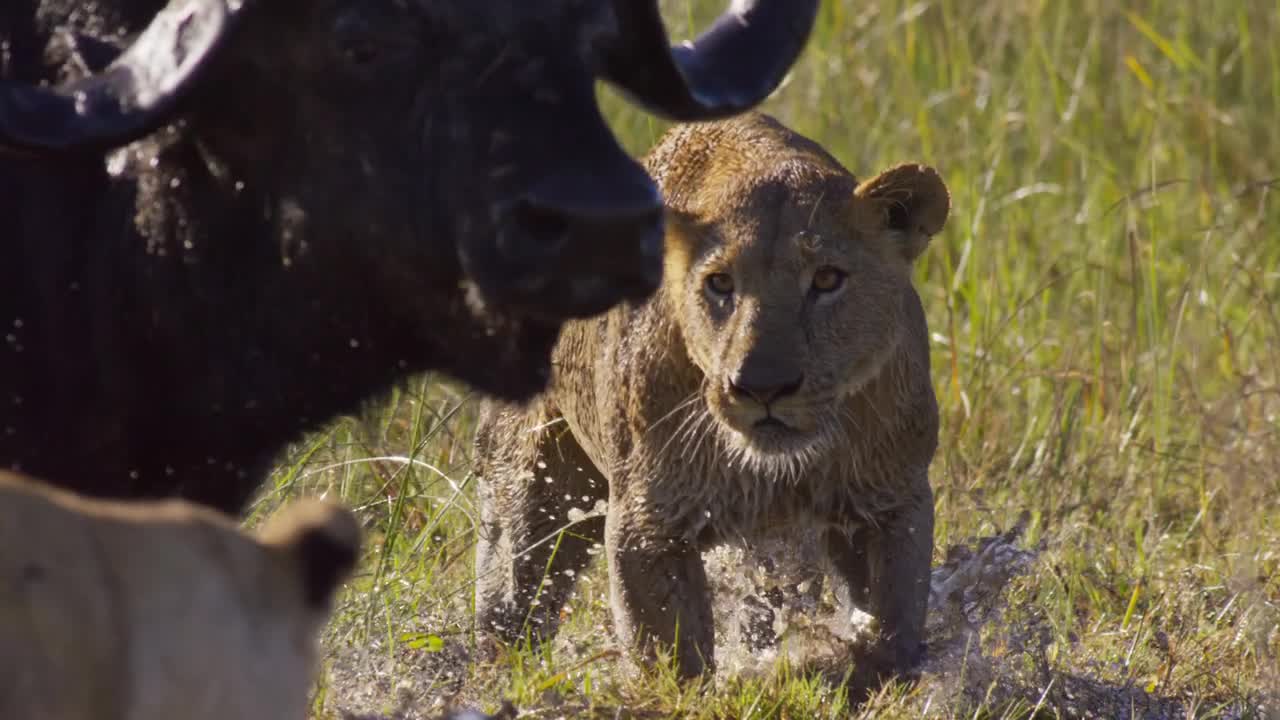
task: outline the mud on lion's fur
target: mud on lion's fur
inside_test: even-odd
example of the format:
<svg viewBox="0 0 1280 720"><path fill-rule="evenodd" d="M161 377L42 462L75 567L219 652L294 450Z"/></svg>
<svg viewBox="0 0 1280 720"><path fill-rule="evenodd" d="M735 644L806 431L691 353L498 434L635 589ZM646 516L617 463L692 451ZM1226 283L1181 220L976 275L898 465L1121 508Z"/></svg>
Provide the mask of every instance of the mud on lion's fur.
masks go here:
<svg viewBox="0 0 1280 720"><path fill-rule="evenodd" d="M260 720L302 719L306 713L317 653L317 637L329 614L332 597L357 560L361 533L354 516L343 507L316 500L299 500L283 510L255 534L245 533L231 517L181 500L117 502L88 499L27 477L0 472L0 717L51 720L129 719Z"/></svg>
<svg viewBox="0 0 1280 720"><path fill-rule="evenodd" d="M840 600L874 615L879 630L858 656L853 683L858 694L883 677L906 672L917 662L928 591L934 507L927 472L937 445L938 413L931 382L925 315L910 278L914 261L943 226L949 211L949 193L937 172L926 166L902 164L861 183L826 151L765 115L751 114L721 122L689 124L672 129L645 158L668 203L664 285L649 302L567 325L554 352L552 388L526 407L485 403L476 436L483 509L477 560L477 623L507 636L549 636L593 543L603 542L609 564L612 612L619 639L653 656L654 641L676 646L680 672L691 677L713 666L714 643L711 604L700 550L801 525L822 530L825 557ZM575 523L560 537L573 508L588 508L607 499L607 513Z"/></svg>

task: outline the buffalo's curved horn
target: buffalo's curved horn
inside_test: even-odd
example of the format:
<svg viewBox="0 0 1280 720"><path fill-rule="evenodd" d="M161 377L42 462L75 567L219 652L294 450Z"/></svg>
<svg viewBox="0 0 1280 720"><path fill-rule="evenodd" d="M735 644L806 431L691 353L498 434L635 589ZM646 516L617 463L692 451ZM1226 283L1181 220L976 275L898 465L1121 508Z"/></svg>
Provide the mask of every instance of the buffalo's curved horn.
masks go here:
<svg viewBox="0 0 1280 720"><path fill-rule="evenodd" d="M691 42L671 47L656 0L614 0L618 34L596 48L601 75L634 101L652 111L678 121L711 120L733 115L757 105L777 88L806 44L818 11L819 0L733 0L728 10L715 20L711 27Z"/></svg>
<svg viewBox="0 0 1280 720"><path fill-rule="evenodd" d="M172 0L121 55L100 72L61 87L44 87L0 79L0 150L35 155L105 151L134 141L158 128L170 119L172 110L196 76L226 38L232 26L252 0Z"/></svg>

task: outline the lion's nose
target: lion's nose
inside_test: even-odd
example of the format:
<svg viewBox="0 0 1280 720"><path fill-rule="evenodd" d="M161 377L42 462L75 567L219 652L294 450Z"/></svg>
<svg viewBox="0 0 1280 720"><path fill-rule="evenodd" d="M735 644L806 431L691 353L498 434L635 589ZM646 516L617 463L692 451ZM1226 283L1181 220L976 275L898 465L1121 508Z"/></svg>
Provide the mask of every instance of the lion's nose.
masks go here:
<svg viewBox="0 0 1280 720"><path fill-rule="evenodd" d="M751 398L763 405L768 405L782 398L796 393L802 385L804 379L802 374L790 377L772 373L740 373L729 380L729 389L732 395L738 399Z"/></svg>

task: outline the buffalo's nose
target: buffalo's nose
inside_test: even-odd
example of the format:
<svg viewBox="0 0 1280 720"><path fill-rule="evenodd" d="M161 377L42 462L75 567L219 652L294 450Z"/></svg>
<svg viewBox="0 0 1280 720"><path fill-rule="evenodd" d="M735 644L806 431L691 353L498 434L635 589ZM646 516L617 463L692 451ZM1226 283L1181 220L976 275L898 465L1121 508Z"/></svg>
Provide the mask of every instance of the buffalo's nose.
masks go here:
<svg viewBox="0 0 1280 720"><path fill-rule="evenodd" d="M515 287L518 303L532 313L558 319L591 316L606 310L623 300L644 300L658 288L662 273L663 209L658 193L650 186L623 197L599 198L600 187L569 194L554 184L535 190L507 208L497 248L505 260L520 269Z"/></svg>
<svg viewBox="0 0 1280 720"><path fill-rule="evenodd" d="M740 399L751 398L763 405L767 405L786 396L796 393L803 383L803 375L788 377L768 373L752 374L740 373L729 380L729 388L731 393Z"/></svg>

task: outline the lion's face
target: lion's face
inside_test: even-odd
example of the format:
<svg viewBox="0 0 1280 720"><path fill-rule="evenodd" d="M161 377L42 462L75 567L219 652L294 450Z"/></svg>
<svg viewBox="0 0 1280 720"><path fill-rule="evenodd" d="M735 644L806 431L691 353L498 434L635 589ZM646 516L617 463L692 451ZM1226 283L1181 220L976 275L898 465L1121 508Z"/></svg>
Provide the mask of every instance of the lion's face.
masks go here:
<svg viewBox="0 0 1280 720"><path fill-rule="evenodd" d="M844 400L877 375L902 336L912 263L945 222L949 207L948 190L934 169L917 165L900 165L862 184L830 164L792 155L761 175L731 170L704 174L703 179L724 184L712 193L703 188L703 200L693 212L672 211L667 242L666 293L673 302L691 360L705 373L702 395L731 455L758 470L796 470L824 452L839 436Z"/></svg>

